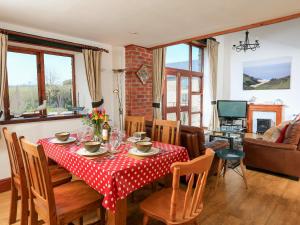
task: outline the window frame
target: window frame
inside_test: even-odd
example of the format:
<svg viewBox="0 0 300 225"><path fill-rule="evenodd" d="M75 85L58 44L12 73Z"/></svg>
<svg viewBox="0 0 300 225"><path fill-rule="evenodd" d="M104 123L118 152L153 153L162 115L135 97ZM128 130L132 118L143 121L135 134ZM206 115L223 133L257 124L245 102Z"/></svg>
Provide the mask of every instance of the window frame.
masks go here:
<svg viewBox="0 0 300 225"><path fill-rule="evenodd" d="M163 109L162 107L163 114L163 118L167 120L167 113L176 113L177 120L181 119L180 112L188 112L188 125L191 126L192 120L192 114L200 114L200 128L203 124L203 90L204 80L203 82L204 77L203 73L204 61L204 47L193 43L186 43L189 47L189 70L178 69L176 68L165 67L164 80L164 84L162 100ZM176 98L176 107L167 107L167 75L172 75L176 76L176 91L177 89ZM181 77L188 77L189 81L188 90L188 106L181 106L180 98L181 94ZM196 47L201 49L201 71L197 72L192 70L192 47ZM199 111L192 112L192 95L200 95L201 102L200 103L200 107ZM196 77L200 78L200 85L199 92L192 92L192 77Z"/></svg>
<svg viewBox="0 0 300 225"><path fill-rule="evenodd" d="M23 47L8 45L8 52L12 52L19 53L36 55L37 63L37 76L38 96L39 104L42 104L43 100L46 99L46 92L45 73L44 54L49 54L53 55L69 57L71 58L72 74L72 97L73 107L77 106L76 91L76 87L75 64L75 58L73 54L69 53L65 53L48 50L44 50L32 48ZM74 112L67 115L63 115L47 116L47 110L43 110L36 113L26 113L21 116L24 118L18 119L14 118L10 113L9 87L8 80L9 75L7 72L7 77L5 85L4 100L4 121L18 120L19 122L28 119L32 120L32 119L37 117L41 118L45 118L49 117L49 121L51 119L65 118L69 116L73 118L76 113Z"/></svg>

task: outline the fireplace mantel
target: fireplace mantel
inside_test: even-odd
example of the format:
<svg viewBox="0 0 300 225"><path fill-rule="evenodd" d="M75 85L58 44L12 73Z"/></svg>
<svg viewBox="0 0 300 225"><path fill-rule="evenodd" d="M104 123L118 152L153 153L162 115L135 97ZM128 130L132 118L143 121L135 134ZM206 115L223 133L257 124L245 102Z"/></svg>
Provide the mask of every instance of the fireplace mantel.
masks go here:
<svg viewBox="0 0 300 225"><path fill-rule="evenodd" d="M274 105L264 104L249 104L248 107L247 127L247 132L252 133L253 131L253 112L275 112L276 114L276 125L280 124L282 121L282 117L283 105L278 105L272 104Z"/></svg>

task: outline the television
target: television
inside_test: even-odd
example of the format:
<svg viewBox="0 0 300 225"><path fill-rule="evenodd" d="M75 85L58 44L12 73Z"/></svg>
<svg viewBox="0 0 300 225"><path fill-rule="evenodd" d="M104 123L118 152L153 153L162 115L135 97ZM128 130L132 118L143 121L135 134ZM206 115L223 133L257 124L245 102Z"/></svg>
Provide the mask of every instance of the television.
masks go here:
<svg viewBox="0 0 300 225"><path fill-rule="evenodd" d="M247 101L229 100L218 100L217 103L218 114L220 118L227 118L231 119L246 118L247 116Z"/></svg>

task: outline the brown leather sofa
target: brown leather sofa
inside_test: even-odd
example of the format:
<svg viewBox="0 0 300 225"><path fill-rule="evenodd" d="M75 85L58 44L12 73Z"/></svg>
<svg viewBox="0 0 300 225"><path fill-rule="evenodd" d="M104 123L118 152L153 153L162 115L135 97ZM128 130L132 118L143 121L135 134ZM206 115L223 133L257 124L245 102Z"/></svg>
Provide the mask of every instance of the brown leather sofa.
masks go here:
<svg viewBox="0 0 300 225"><path fill-rule="evenodd" d="M205 149L207 148L211 148L215 151L229 147L228 146L228 142L223 140L218 140L210 142L206 144L205 143L205 137L203 128L188 126L181 125L180 130L181 128L181 132L180 145L186 147L186 150L187 148L190 159L191 159L195 158L201 155L205 154ZM152 125L152 121L146 121L146 128L147 136L151 137ZM214 163L213 161L211 172L217 171L216 170L217 160L215 156Z"/></svg>
<svg viewBox="0 0 300 225"><path fill-rule="evenodd" d="M247 138L244 139L244 147L245 157L244 162L247 167L251 168L255 168L269 171L286 175L298 178L300 177L300 141L299 143L300 133L298 136L298 140L294 139L293 143L276 143L265 141L261 139L257 139Z"/></svg>

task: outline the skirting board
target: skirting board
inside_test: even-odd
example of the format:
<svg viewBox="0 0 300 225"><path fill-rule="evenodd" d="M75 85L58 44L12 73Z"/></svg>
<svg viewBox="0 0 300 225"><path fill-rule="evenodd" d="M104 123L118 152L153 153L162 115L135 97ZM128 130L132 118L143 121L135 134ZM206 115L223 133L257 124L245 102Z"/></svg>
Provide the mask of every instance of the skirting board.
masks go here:
<svg viewBox="0 0 300 225"><path fill-rule="evenodd" d="M0 180L0 193L8 191L11 189L11 178L7 178Z"/></svg>

